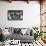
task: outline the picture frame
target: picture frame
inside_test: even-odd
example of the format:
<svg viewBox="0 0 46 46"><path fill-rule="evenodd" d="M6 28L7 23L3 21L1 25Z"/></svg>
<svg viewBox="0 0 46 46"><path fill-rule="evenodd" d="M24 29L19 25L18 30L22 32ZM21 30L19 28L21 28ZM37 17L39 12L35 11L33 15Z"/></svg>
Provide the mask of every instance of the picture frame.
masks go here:
<svg viewBox="0 0 46 46"><path fill-rule="evenodd" d="M8 10L8 20L23 20L23 10Z"/></svg>

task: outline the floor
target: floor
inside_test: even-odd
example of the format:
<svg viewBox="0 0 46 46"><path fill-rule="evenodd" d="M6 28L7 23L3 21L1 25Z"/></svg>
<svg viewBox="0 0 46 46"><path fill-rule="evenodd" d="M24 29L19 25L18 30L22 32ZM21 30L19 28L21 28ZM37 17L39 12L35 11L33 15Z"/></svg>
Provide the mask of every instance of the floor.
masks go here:
<svg viewBox="0 0 46 46"><path fill-rule="evenodd" d="M21 43L14 45L6 44L2 46L45 46L46 46L46 44L41 40L36 41L38 40L34 41L33 43ZM3 45L0 45L1 46Z"/></svg>
<svg viewBox="0 0 46 46"><path fill-rule="evenodd" d="M29 43L28 45L28 43L24 44L21 45L23 46L46 46L45 42L44 44L42 40L40 40L36 41L38 40L34 41L33 43Z"/></svg>

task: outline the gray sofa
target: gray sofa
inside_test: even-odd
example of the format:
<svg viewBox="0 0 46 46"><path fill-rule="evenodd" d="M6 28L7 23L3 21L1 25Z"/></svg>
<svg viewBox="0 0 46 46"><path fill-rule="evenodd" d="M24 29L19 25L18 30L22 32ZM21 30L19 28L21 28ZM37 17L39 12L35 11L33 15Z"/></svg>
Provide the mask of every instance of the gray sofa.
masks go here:
<svg viewBox="0 0 46 46"><path fill-rule="evenodd" d="M21 29L27 29L25 28L9 28L9 32L12 33L8 36L4 36L5 38L4 37L5 40L10 38L10 40L16 39L14 40L20 40L21 43L29 43L34 41L34 37L32 36L32 32L30 29L30 33L31 35L27 35L29 34L27 33L23 35L21 32Z"/></svg>

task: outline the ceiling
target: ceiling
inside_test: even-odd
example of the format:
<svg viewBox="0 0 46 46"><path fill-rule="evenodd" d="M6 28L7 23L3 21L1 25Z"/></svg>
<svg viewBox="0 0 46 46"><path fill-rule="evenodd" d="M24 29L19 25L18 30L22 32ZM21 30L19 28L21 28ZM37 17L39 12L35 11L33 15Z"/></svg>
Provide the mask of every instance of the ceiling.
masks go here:
<svg viewBox="0 0 46 46"><path fill-rule="evenodd" d="M46 1L46 0L0 0L1 1L10 1L8 2L15 1L27 1L27 3L30 1L39 1L40 3L44 1Z"/></svg>
<svg viewBox="0 0 46 46"><path fill-rule="evenodd" d="M14 1L40 1L38 0L11 0ZM0 0L3 1L10 1L8 0Z"/></svg>

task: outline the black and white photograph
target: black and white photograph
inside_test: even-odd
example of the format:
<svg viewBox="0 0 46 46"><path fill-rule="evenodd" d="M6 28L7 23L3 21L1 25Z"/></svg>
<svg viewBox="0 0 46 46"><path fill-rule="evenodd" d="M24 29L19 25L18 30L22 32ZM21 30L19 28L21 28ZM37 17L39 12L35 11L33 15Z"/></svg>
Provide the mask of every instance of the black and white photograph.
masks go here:
<svg viewBox="0 0 46 46"><path fill-rule="evenodd" d="M23 20L23 10L8 10L8 20Z"/></svg>

